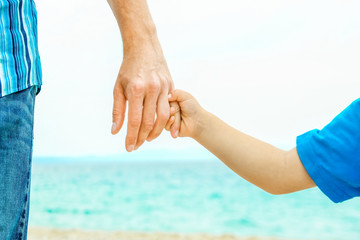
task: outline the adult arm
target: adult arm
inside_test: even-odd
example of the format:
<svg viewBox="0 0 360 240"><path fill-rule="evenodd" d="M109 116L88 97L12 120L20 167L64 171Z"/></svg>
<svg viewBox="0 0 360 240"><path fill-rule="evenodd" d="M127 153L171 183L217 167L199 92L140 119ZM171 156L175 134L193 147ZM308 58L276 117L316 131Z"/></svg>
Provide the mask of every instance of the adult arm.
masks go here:
<svg viewBox="0 0 360 240"><path fill-rule="evenodd" d="M173 89L173 82L164 57L161 46L158 39L155 26L152 19L147 5L146 0L107 0L117 20L120 29L123 42L123 60L115 85L113 93L114 97L112 134L117 134L120 130L124 122L126 107L126 101L128 101L128 118L126 142L126 147L127 151L132 151L142 145L145 140L151 141L160 135L169 117L169 105L167 97L169 92Z"/></svg>

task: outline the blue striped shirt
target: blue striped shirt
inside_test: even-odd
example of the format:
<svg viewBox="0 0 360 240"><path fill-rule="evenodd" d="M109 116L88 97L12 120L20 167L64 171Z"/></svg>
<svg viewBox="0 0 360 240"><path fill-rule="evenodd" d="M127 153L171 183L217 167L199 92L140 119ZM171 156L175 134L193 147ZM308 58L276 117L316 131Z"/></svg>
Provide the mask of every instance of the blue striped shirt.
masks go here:
<svg viewBox="0 0 360 240"><path fill-rule="evenodd" d="M40 86L42 82L41 64L38 50L37 27L37 14L34 1L32 0L0 0L0 97L23 90L34 85Z"/></svg>

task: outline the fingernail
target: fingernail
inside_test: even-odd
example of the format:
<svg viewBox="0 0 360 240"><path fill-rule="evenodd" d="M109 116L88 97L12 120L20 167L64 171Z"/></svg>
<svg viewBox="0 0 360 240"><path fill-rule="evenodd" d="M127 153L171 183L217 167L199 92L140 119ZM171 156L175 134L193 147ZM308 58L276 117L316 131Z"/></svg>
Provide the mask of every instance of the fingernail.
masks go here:
<svg viewBox="0 0 360 240"><path fill-rule="evenodd" d="M149 142L150 142L154 139L150 138L145 139Z"/></svg>
<svg viewBox="0 0 360 240"><path fill-rule="evenodd" d="M171 98L172 96L172 94L170 94L169 93L168 98Z"/></svg>
<svg viewBox="0 0 360 240"><path fill-rule="evenodd" d="M175 134L176 139L178 137L178 133L180 132L176 131Z"/></svg>
<svg viewBox="0 0 360 240"><path fill-rule="evenodd" d="M128 147L128 151L131 152L134 150L134 145L132 145Z"/></svg>
<svg viewBox="0 0 360 240"><path fill-rule="evenodd" d="M116 128L116 123L114 122L113 122L111 130L112 134L115 130Z"/></svg>

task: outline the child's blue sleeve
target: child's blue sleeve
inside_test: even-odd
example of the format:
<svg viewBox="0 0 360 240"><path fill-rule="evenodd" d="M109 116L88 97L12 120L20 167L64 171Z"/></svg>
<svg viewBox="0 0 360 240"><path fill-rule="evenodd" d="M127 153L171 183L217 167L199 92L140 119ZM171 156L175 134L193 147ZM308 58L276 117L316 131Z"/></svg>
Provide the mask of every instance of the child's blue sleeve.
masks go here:
<svg viewBox="0 0 360 240"><path fill-rule="evenodd" d="M333 202L341 202L360 195L360 98L355 101L336 117L326 126L321 130L313 130L297 137L297 150L300 158L305 168L310 176L323 193L327 195Z"/></svg>

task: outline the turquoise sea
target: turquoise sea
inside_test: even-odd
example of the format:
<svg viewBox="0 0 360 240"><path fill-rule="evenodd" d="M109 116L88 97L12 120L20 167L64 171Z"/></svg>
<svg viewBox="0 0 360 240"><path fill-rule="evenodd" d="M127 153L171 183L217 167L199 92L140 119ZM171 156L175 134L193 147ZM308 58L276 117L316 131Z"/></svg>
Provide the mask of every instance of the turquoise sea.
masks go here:
<svg viewBox="0 0 360 240"><path fill-rule="evenodd" d="M222 234L226 233L244 236L273 236L306 239L360 239L360 198L356 198L341 204L334 204L316 188L297 193L280 196L273 196L244 181L216 159L196 161L179 161L153 160L119 161L99 158L94 160L78 159L35 159L33 165L31 199L30 226L36 226L106 230L144 231Z"/></svg>

